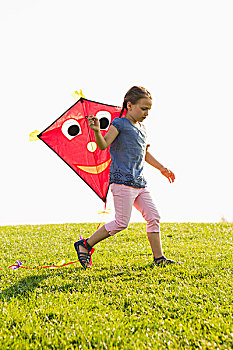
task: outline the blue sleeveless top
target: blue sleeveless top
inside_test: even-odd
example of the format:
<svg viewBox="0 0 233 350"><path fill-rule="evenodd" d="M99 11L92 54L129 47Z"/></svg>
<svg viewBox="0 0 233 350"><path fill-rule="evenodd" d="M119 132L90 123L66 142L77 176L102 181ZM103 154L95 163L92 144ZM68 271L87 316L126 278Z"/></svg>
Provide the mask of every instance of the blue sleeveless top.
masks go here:
<svg viewBox="0 0 233 350"><path fill-rule="evenodd" d="M110 167L110 184L112 183L123 184L129 186L140 188L146 187L147 183L143 175L143 169L145 158L147 142L146 143L147 138L145 126L141 124L141 128L138 128L131 123L128 119L124 118L115 118L111 124L116 127L119 133L115 140L112 143L110 147L110 153L112 161Z"/></svg>

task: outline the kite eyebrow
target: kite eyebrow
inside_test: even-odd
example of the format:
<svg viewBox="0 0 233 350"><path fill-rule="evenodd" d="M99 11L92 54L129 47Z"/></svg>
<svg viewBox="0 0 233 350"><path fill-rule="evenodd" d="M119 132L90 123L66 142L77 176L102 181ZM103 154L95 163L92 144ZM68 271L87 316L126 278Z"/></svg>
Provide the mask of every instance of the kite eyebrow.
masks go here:
<svg viewBox="0 0 233 350"><path fill-rule="evenodd" d="M78 114L72 113L69 114L69 112L63 115L63 117L67 118L74 119L78 120L84 117L80 112Z"/></svg>

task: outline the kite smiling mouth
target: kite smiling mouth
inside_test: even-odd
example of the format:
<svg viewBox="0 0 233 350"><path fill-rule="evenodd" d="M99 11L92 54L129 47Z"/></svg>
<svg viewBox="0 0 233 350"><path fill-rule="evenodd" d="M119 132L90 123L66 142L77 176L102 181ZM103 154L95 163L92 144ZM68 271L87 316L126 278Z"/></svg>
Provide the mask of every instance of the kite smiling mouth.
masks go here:
<svg viewBox="0 0 233 350"><path fill-rule="evenodd" d="M98 174L102 172L107 169L107 168L111 162L111 159L110 159L105 162L101 164L93 166L85 166L77 165L75 166L85 172L92 174Z"/></svg>

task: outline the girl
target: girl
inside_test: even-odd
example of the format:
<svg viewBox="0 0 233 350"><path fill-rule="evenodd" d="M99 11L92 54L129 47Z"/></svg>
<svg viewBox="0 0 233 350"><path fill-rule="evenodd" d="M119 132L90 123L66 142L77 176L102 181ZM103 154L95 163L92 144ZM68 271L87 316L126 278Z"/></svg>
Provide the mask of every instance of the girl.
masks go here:
<svg viewBox="0 0 233 350"><path fill-rule="evenodd" d="M163 255L162 251L159 221L160 217L156 207L146 187L146 181L143 175L144 160L151 165L159 170L170 182L174 182L175 178L174 173L163 166L148 152L149 145L147 144L145 127L142 123L147 116L152 104L152 96L144 87L134 86L126 93L121 112L120 117L114 119L105 137L101 136L99 120L93 116L89 116L89 126L94 132L97 145L102 150L106 149L111 144L110 153L112 161L110 167L110 188L113 195L115 210L115 220L104 225L87 239L82 239L75 243L74 245L77 252L79 261L85 269L91 265L91 255L94 251L93 246L99 242L127 228L130 218L133 204L140 211L147 223L147 235L152 251L155 265L162 265L175 263L175 261L168 259ZM125 109L126 113L125 117L121 117Z"/></svg>

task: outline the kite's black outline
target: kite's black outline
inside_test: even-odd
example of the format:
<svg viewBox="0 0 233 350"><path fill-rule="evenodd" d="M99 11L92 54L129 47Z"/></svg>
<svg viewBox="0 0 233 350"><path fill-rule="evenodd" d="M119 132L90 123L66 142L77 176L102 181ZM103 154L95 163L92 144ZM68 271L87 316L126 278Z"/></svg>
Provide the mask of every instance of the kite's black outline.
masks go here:
<svg viewBox="0 0 233 350"><path fill-rule="evenodd" d="M70 107L60 116L37 136L44 144L48 147L66 164L72 169L74 173L80 177L92 190L105 204L107 196L108 195L109 187L108 185L108 187L105 198L104 199L100 197L100 195L96 193L92 187L73 169L59 154L44 141L41 137L44 132L48 129L58 120L74 106L79 102L85 100L91 102L97 103L103 105L112 107L121 108L121 107L113 105L102 103L84 98L81 97L81 98Z"/></svg>

